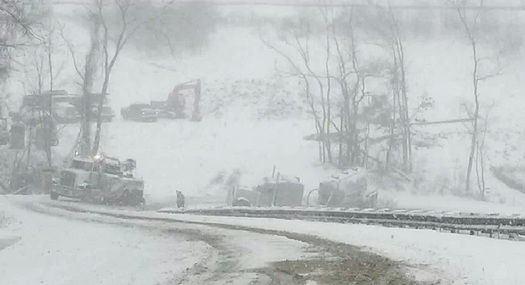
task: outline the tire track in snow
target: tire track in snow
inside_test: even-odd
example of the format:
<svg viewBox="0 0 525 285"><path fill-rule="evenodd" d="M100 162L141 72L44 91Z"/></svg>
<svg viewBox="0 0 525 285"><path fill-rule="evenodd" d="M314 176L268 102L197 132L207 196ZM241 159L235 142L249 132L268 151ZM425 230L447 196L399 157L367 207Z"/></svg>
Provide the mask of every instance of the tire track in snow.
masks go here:
<svg viewBox="0 0 525 285"><path fill-rule="evenodd" d="M135 220L145 222L156 222L166 224L173 224L179 227L187 226L211 231L213 237L224 243L216 246L223 249L222 253L226 255L228 261L236 260L231 263L226 262L211 270L205 272L211 277L202 279L207 283L180 283L184 284L261 284L302 284L306 281L304 276L310 276L323 284L340 284L354 281L358 284L387 284L391 285L424 284L436 284L431 281L416 282L406 274L407 270L406 265L372 253L362 250L358 247L338 242L325 240L318 237L275 230L260 229L236 225L188 221L159 217L148 217L146 211L143 216L139 210L135 213L120 212L108 207L65 202L52 202L40 201L50 207L78 213L115 218L121 220ZM268 250L259 248L255 252L245 251L239 245L228 241L232 236L225 234L229 232L237 232L245 235L273 237L283 238L290 241L290 245L298 242L309 248L315 248L315 252L307 257L285 256L244 271L239 265L239 260L247 254L263 254ZM234 258L228 255L228 248L232 248L234 253L238 253ZM243 282L231 283L240 278L250 277L251 273L252 280L243 279ZM302 272L313 264L310 270L317 270L322 272ZM363 283L358 279L364 276L368 279ZM269 250L283 250L275 247L269 246ZM344 266L332 266L332 264L344 264ZM264 240L258 247L264 245ZM448 283L438 280L443 284ZM250 242L248 239L242 242Z"/></svg>
<svg viewBox="0 0 525 285"><path fill-rule="evenodd" d="M187 285L208 284L212 285L227 284L243 284L259 285L274 284L274 279L281 279L281 276L272 276L273 268L244 268L242 264L247 255L255 258L265 250L264 245L260 251L247 249L236 243L239 235L248 237L239 243L243 242L257 236L272 236L268 234L249 232L233 229L219 229L205 225L142 220L125 220L111 217L79 212L74 212L53 203L33 201L24 201L16 198L15 205L33 212L73 220L78 220L90 223L110 224L115 226L137 228L158 234L162 234L182 237L188 241L196 241L205 243L208 247L206 254L200 261L187 268L182 276L178 276L162 284L169 285ZM275 251L275 244L286 244L280 248L293 247L295 243L300 244L295 240L284 238L280 236L274 236L270 238L259 238L258 240L268 243L265 247Z"/></svg>
<svg viewBox="0 0 525 285"><path fill-rule="evenodd" d="M191 267L187 268L185 272L182 276L177 276L161 284L168 285L191 284L204 284L204 276L202 268L212 268L218 257L223 249L214 242L212 238L208 238L197 230L187 229L160 228L152 222L146 223L135 221L125 221L113 219L106 217L77 213L73 213L62 210L57 210L41 203L34 203L30 201L16 201L14 204L19 207L37 213L69 220L79 220L88 223L93 223L108 224L120 227L129 228L138 228L156 234L163 234L173 236L177 236L188 241L200 241L210 246L202 259Z"/></svg>

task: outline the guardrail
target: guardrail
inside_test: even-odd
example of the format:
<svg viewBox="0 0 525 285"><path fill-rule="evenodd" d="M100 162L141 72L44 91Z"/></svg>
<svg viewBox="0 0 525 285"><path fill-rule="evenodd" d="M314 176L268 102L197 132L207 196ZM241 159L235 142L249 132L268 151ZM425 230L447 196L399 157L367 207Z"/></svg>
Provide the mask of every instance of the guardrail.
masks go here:
<svg viewBox="0 0 525 285"><path fill-rule="evenodd" d="M325 222L371 224L386 226L402 227L420 229L431 229L456 233L467 233L473 235L483 235L491 237L525 240L522 236L525 236L525 215L512 215L461 213L453 213L418 210L361 209L294 208L281 207L277 208L224 207L220 208L177 210L164 209L158 211L164 213L181 213L203 215L261 218L292 219Z"/></svg>

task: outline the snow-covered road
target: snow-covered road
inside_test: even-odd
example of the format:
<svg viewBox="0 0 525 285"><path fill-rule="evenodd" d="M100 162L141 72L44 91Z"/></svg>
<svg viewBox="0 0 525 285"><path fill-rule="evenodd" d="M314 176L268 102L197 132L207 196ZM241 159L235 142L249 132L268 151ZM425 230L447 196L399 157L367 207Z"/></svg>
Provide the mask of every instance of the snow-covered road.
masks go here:
<svg viewBox="0 0 525 285"><path fill-rule="evenodd" d="M522 269L525 265L525 245L522 241L501 240L482 237L454 234L429 230L404 229L362 225L256 218L201 216L186 214L167 214L152 212L140 212L122 209L109 209L101 206L66 203L62 202L56 205L66 205L73 208L105 214L116 215L133 218L195 223L222 226L233 226L244 229L251 229L307 235L339 243L361 246L374 253L382 255L406 265L411 268L419 281L425 281L431 284L478 285L497 285L501 284L516 285L525 284L525 275Z"/></svg>
<svg viewBox="0 0 525 285"><path fill-rule="evenodd" d="M427 230L388 228L373 226L287 220L229 217L198 216L187 214L165 214L152 211L84 204L72 201L50 201L47 196L0 196L0 276L1 284L140 284L273 284L277 269L298 267L297 264L275 264L285 261L296 260L328 262L342 252L352 252L352 256L344 261L355 259L364 264L379 254L394 261L393 266L421 284L476 285L525 284L525 275L521 270L524 266L525 247L523 242L454 234ZM322 276L335 276L334 272L323 272ZM356 246L364 247L366 251L355 250ZM351 249L341 250L341 245L347 245ZM399 282L390 284L414 284ZM317 264L322 271L327 269ZM373 256L366 256L369 251Z"/></svg>
<svg viewBox="0 0 525 285"><path fill-rule="evenodd" d="M91 213L67 210L62 207L103 207L92 205L85 205L69 201L50 202L47 196L0 196L0 284L18 285L49 284L209 284L213 285L226 284L242 285L297 284L338 284L357 281L364 276L377 283L398 285L415 284L396 263L377 255L362 251L355 247L288 233L253 229L220 226L164 220L124 219ZM366 264L376 264L371 270Z"/></svg>
<svg viewBox="0 0 525 285"><path fill-rule="evenodd" d="M179 277L184 276L185 269L191 267L209 254L210 248L206 243L196 240L188 240L181 236L165 234L154 230L146 231L130 227L114 226L102 223L90 223L35 213L13 206L4 196L0 196L0 216L4 216L4 222L0 230L0 243L10 241L10 245L0 251L0 283L13 285L46 284L159 284L176 282Z"/></svg>

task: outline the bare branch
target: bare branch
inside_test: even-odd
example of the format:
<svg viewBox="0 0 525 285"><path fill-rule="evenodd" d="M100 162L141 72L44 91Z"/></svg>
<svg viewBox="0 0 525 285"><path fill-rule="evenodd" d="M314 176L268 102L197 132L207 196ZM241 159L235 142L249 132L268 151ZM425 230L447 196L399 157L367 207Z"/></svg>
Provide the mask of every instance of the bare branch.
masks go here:
<svg viewBox="0 0 525 285"><path fill-rule="evenodd" d="M76 57L74 50L74 48L70 41L65 37L63 27L60 28L61 33L61 37L64 41L72 58L74 67L77 74L83 81L85 78L78 65Z"/></svg>
<svg viewBox="0 0 525 285"><path fill-rule="evenodd" d="M27 20L22 17L22 14L23 8L17 5L19 3L17 3L13 1L3 0L0 2L4 5L0 5L0 12L1 12L9 16L17 26L21 27L24 32L25 35L34 36L32 29L29 22L25 21Z"/></svg>
<svg viewBox="0 0 525 285"><path fill-rule="evenodd" d="M289 56L273 45L266 40L264 38L261 34L260 29L258 31L259 37L263 44L277 53L281 56L290 64L297 73L303 76L304 76L304 74L301 70L295 63L291 58L290 56Z"/></svg>

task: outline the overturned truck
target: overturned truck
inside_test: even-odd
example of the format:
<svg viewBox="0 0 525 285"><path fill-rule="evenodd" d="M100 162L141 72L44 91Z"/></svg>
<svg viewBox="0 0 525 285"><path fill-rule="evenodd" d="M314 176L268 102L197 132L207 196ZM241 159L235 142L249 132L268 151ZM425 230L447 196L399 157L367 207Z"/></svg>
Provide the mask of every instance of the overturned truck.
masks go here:
<svg viewBox="0 0 525 285"><path fill-rule="evenodd" d="M231 206L244 206L248 207L252 206L257 207L286 206L301 206L304 193L304 185L300 183L299 179L292 179L278 175L277 178L266 178L262 184L260 184L252 189L245 187L234 187L228 194L228 204Z"/></svg>
<svg viewBox="0 0 525 285"><path fill-rule="evenodd" d="M59 175L55 180L50 195L51 200L57 200L60 196L79 199L92 202L112 203L116 203L128 205L138 205L144 203L143 193L144 189L144 181L140 179L134 178L132 172L136 165L135 160L129 159L122 163L117 159L100 155L92 157L87 157L79 156L74 158L69 166L60 170Z"/></svg>
<svg viewBox="0 0 525 285"><path fill-rule="evenodd" d="M318 204L322 206L333 207L357 207L362 208L375 207L377 202L377 191L370 191L368 188L368 178L367 171L362 168L355 168L351 169L348 169L338 174L332 175L331 179L320 183L319 187Z"/></svg>

